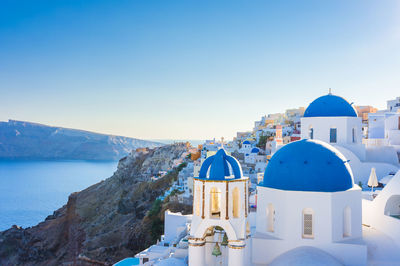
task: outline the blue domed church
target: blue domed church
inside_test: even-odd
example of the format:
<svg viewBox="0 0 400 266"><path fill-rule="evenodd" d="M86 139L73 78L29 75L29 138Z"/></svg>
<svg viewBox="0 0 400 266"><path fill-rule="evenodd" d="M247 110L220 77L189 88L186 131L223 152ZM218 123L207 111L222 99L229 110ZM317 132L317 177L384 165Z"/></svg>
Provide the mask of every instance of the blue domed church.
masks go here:
<svg viewBox="0 0 400 266"><path fill-rule="evenodd" d="M339 146L344 148L357 156L361 160L365 160L365 149L362 143L362 139L363 135L362 130L362 119L358 117L357 112L352 103L350 103L345 99L339 96L330 93L320 97L311 102L305 111L304 116L301 120L301 139L314 139L321 140L334 146Z"/></svg>
<svg viewBox="0 0 400 266"><path fill-rule="evenodd" d="M395 148L387 145L380 146L368 145L363 144L363 134L362 118L358 116L354 105L342 97L330 93L320 97L311 102L305 111L304 116L301 120L301 139L309 139L320 140L333 146L343 154L349 161L353 174L356 183L366 184L372 168L374 167L378 176L385 176L391 172L395 172L399 169L398 156Z"/></svg>
<svg viewBox="0 0 400 266"><path fill-rule="evenodd" d="M257 188L257 196L256 231L252 239L252 257L253 263L263 265L272 263L277 260L290 255L291 251L303 247L309 247L303 251L305 256L318 256L324 261L325 265L330 265L322 257L333 257L337 264L332 265L362 265L366 263L366 247L362 240L361 188L354 184L352 171L345 157L331 145L317 140L300 140L286 145L277 151L271 159L265 171L264 178ZM260 252L257 247L268 247L268 252ZM301 265L302 258L300 255L296 265ZM316 263L322 263L317 258Z"/></svg>

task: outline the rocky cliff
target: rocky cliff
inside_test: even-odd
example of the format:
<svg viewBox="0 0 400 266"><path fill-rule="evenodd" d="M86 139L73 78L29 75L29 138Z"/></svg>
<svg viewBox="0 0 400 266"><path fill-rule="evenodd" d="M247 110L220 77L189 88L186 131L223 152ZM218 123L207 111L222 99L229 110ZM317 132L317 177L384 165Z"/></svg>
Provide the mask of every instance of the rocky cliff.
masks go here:
<svg viewBox="0 0 400 266"><path fill-rule="evenodd" d="M48 126L40 124L13 120L6 122L0 122L0 158L10 158L14 159L18 158L29 159L70 159L93 160L117 160L127 155L130 151L140 147L147 147L152 148L163 145L161 143L118 136L100 134L87 131Z"/></svg>
<svg viewBox="0 0 400 266"><path fill-rule="evenodd" d="M123 258L132 256L154 243L163 231L163 214L166 209L186 213L191 212L191 206L169 202L168 197L162 202L156 199L166 191L176 178L183 165L173 168L173 163L178 159L186 158L187 148L185 144L175 144L152 149L144 149L139 152L135 152L120 160L117 170L113 176L82 191L70 195L67 204L55 212L43 222L31 228L23 229L16 226L10 229L0 233L0 265L109 265ZM150 182L150 177L159 171L169 169L169 174L154 182Z"/></svg>

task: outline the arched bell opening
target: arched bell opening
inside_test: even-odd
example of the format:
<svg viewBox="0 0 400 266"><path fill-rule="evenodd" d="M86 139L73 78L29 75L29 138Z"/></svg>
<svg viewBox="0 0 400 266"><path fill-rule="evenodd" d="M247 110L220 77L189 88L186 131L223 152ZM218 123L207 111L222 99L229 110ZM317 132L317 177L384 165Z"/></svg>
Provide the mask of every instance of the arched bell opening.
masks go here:
<svg viewBox="0 0 400 266"><path fill-rule="evenodd" d="M228 261L228 253L229 255L228 242L229 240L227 232L223 228L219 226L213 226L208 228L207 229L203 236L205 243L206 250L205 251L206 261L207 265L226 265Z"/></svg>

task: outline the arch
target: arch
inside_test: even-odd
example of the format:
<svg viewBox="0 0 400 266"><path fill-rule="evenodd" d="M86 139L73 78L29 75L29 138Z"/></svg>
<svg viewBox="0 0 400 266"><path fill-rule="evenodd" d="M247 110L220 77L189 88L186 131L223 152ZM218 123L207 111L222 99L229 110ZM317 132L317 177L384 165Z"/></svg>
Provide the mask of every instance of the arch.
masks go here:
<svg viewBox="0 0 400 266"><path fill-rule="evenodd" d="M210 167L214 159L211 155L210 157L209 157L205 160L201 166L199 174L199 178L207 178L207 174Z"/></svg>
<svg viewBox="0 0 400 266"><path fill-rule="evenodd" d="M210 224L209 220L208 222L202 221L201 223L198 227L196 231L194 233L194 238L204 238L205 235L209 229L218 226L222 228L223 228L226 233L229 240L238 240L237 235L234 229L230 223L223 222L225 221L223 220L212 220L214 221Z"/></svg>
<svg viewBox="0 0 400 266"><path fill-rule="evenodd" d="M273 205L274 204L269 203L267 206L266 215L267 213L267 231L270 232L274 232L275 228L275 209Z"/></svg>
<svg viewBox="0 0 400 266"><path fill-rule="evenodd" d="M220 219L221 217L221 190L216 187L212 187L210 191L210 218L215 218Z"/></svg>
<svg viewBox="0 0 400 266"><path fill-rule="evenodd" d="M313 239L314 237L314 211L310 208L304 208L302 212L302 238L306 238Z"/></svg>
<svg viewBox="0 0 400 266"><path fill-rule="evenodd" d="M231 165L232 171L236 179L237 178L241 178L243 174L242 171L241 167L238 161L235 157L229 156L226 157L226 158L230 165Z"/></svg>
<svg viewBox="0 0 400 266"><path fill-rule="evenodd" d="M232 201L233 209L232 207L233 217L235 218L239 218L240 216L240 194L238 186L233 189L232 196Z"/></svg>
<svg viewBox="0 0 400 266"><path fill-rule="evenodd" d="M200 216L200 212L201 196L202 193L201 192L200 186L196 186L195 197L195 204L194 202L195 208L195 214L196 216Z"/></svg>
<svg viewBox="0 0 400 266"><path fill-rule="evenodd" d="M400 195L394 195L390 196L386 203L385 207L384 212L385 215L400 219Z"/></svg>
<svg viewBox="0 0 400 266"><path fill-rule="evenodd" d="M350 237L351 235L351 208L348 206L344 208L343 215L343 237Z"/></svg>

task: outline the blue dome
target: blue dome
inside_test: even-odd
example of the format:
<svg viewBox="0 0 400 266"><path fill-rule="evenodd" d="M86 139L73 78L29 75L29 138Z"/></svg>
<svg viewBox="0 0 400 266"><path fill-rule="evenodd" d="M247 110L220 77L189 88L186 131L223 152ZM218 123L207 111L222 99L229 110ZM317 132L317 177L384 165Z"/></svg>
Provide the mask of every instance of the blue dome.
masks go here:
<svg viewBox="0 0 400 266"><path fill-rule="evenodd" d="M216 154L207 158L203 163L200 170L199 174L199 178L207 178L207 174L209 167L210 169L208 180L225 180L226 178L231 176L230 170L228 164L229 162L235 179L238 179L242 177L242 170L240 165L238 161L234 157L227 155L224 149L219 149Z"/></svg>
<svg viewBox="0 0 400 266"><path fill-rule="evenodd" d="M329 95L322 96L314 100L307 108L304 113L304 117L357 117L357 112L353 106L349 102L343 98L339 96L328 94Z"/></svg>
<svg viewBox="0 0 400 266"><path fill-rule="evenodd" d="M260 150L257 148L253 148L251 151L251 153L259 153Z"/></svg>
<svg viewBox="0 0 400 266"><path fill-rule="evenodd" d="M249 144L251 143L247 140L242 143L244 144Z"/></svg>
<svg viewBox="0 0 400 266"><path fill-rule="evenodd" d="M344 191L353 187L353 178L351 169L345 157L334 147L324 142L316 140L301 140L290 143L284 146L273 155L267 166L261 186L282 190L297 191L331 192Z"/></svg>

